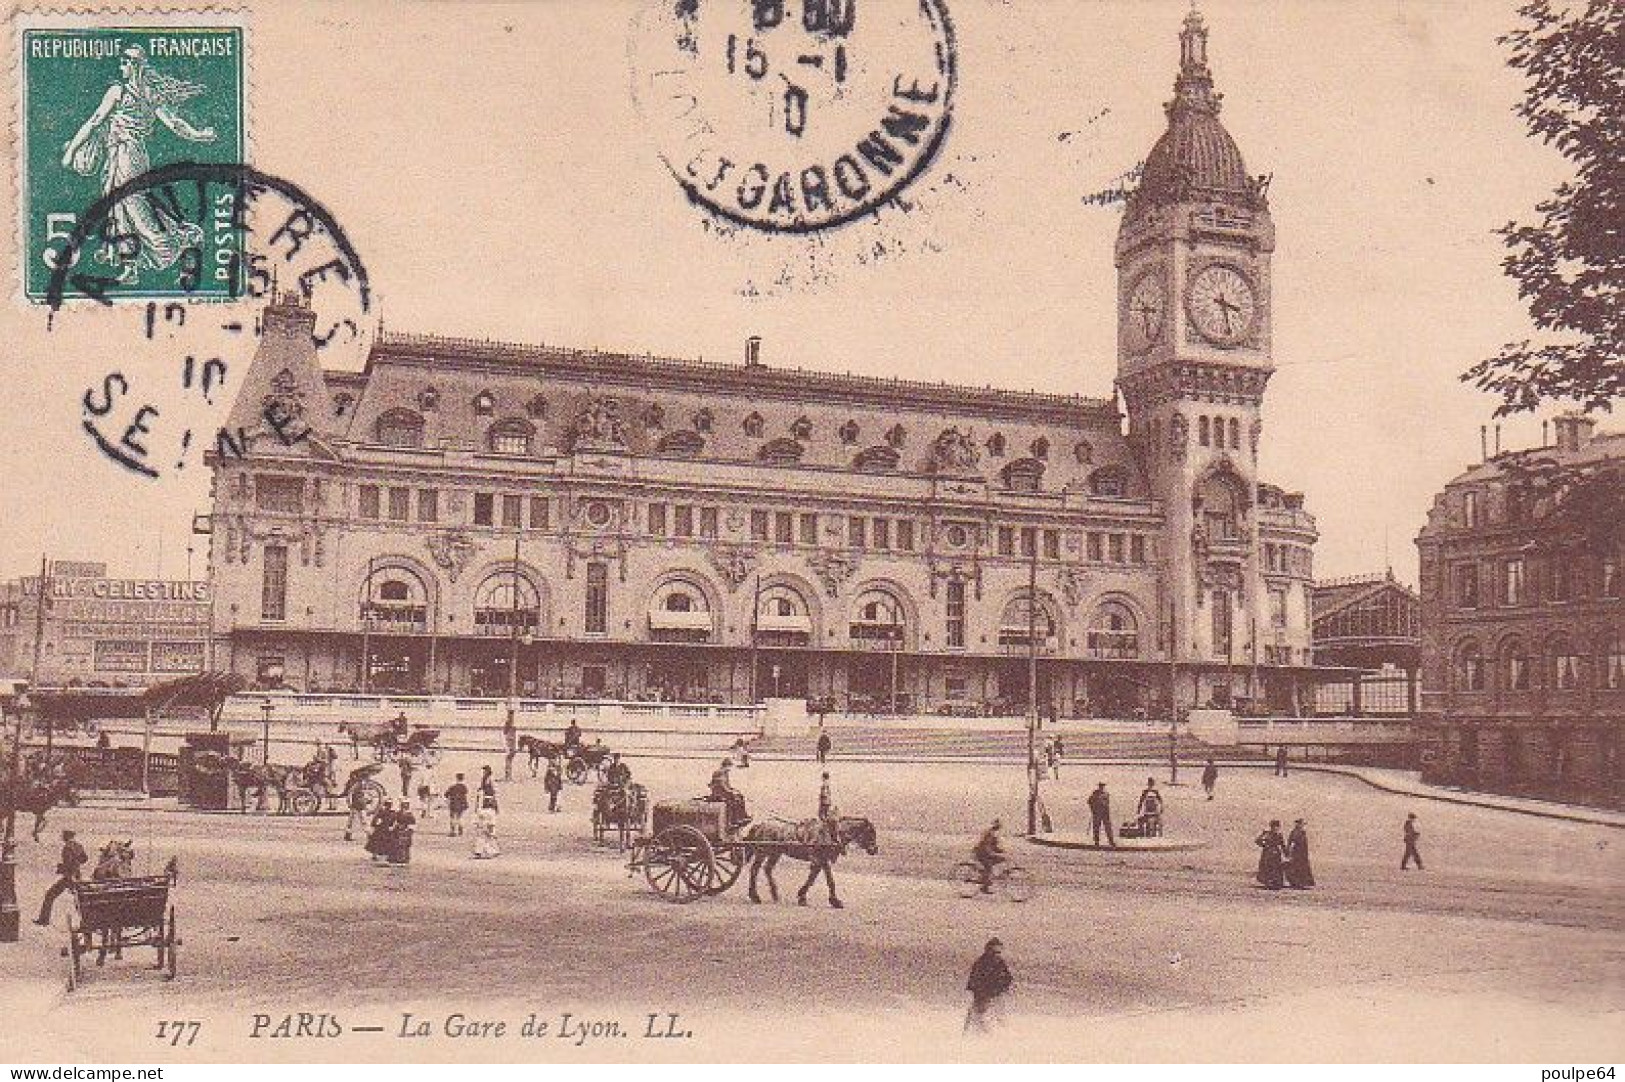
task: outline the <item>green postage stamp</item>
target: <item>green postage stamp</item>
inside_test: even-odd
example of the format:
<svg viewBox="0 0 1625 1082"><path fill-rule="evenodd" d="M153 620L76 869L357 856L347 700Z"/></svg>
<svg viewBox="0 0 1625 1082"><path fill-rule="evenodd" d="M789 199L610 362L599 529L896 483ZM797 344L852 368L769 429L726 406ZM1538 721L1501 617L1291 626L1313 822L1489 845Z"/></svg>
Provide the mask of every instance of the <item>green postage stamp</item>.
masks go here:
<svg viewBox="0 0 1625 1082"><path fill-rule="evenodd" d="M31 303L92 297L102 301L181 297L208 298L231 296L243 234L230 200L215 208L187 207L185 183L146 184L143 174L184 163L217 164L246 162L246 22L243 13L211 11L142 11L122 8L104 13L21 13L15 17L15 71L21 75L18 168L23 294Z"/></svg>

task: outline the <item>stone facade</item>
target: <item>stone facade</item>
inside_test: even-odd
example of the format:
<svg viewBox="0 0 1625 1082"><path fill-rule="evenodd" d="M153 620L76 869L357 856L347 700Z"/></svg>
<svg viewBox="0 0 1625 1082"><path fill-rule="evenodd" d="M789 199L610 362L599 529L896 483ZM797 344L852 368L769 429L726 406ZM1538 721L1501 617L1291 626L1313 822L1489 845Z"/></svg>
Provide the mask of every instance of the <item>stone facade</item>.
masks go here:
<svg viewBox="0 0 1625 1082"><path fill-rule="evenodd" d="M1273 239L1260 184L1157 189L1130 205L1120 242L1123 418L1111 400L991 390L773 368L752 338L742 366L413 335L380 335L361 373L323 372L309 338L313 315L294 297L279 297L264 311L263 337L229 426L249 433L247 454L216 456L210 570L223 663L251 678L306 688L393 688L469 694L744 700L769 696L830 697L841 707L932 711L1018 710L1026 707L1029 653L1039 654L1039 702L1047 711L1128 716L1194 703L1293 698L1310 662L1309 600L1315 528L1299 497L1256 478L1262 394L1269 373L1268 262ZM1173 303L1153 334L1133 305L1150 273ZM1202 272L1222 264L1257 298L1233 335L1223 298L1236 279ZM1187 21L1181 96L1207 32Z"/></svg>
<svg viewBox="0 0 1625 1082"><path fill-rule="evenodd" d="M1570 415L1558 419L1556 445L1537 450L1497 456L1454 479L1437 497L1418 540L1421 556L1423 722L1427 726L1432 777L1483 788L1618 803L1622 796L1619 750L1625 731L1625 559L1617 522L1590 521L1560 489L1581 479L1617 495L1625 484L1625 435L1595 435L1590 419Z"/></svg>

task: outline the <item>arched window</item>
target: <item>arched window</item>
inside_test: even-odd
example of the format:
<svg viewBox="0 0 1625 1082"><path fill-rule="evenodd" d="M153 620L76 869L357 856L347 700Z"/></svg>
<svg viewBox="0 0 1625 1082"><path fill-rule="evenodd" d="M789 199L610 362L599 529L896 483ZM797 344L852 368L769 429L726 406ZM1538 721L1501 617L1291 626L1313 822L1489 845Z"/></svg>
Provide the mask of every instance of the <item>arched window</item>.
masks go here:
<svg viewBox="0 0 1625 1082"><path fill-rule="evenodd" d="M1459 691L1476 692L1486 690L1486 675L1483 655L1479 644L1473 640L1468 640L1457 648L1455 659L1456 687Z"/></svg>
<svg viewBox="0 0 1625 1082"><path fill-rule="evenodd" d="M849 626L849 635L855 644L888 649L899 649L903 645L906 627L906 621L903 608L899 600L886 590L871 588L860 594L854 602L853 617Z"/></svg>
<svg viewBox="0 0 1625 1082"><path fill-rule="evenodd" d="M889 472L897 468L900 456L896 450L887 445L878 445L858 453L853 459L853 469L867 473L880 473Z"/></svg>
<svg viewBox="0 0 1625 1082"><path fill-rule="evenodd" d="M1243 501L1240 491L1230 478L1222 474L1211 474L1202 481L1197 490L1195 500L1199 515L1199 520L1210 541L1231 540L1241 537Z"/></svg>
<svg viewBox="0 0 1625 1082"><path fill-rule="evenodd" d="M744 419L743 426L744 433L747 437L758 438L762 436L764 429L764 420L759 413L753 412Z"/></svg>
<svg viewBox="0 0 1625 1082"><path fill-rule="evenodd" d="M770 441L762 446L757 453L758 460L766 463L779 464L793 464L800 461L804 452L803 445L793 439L779 438Z"/></svg>
<svg viewBox="0 0 1625 1082"><path fill-rule="evenodd" d="M1134 658L1139 656L1139 646L1137 621L1131 609L1120 601L1105 601L1095 610L1087 632L1086 646L1089 657L1112 659Z"/></svg>
<svg viewBox="0 0 1625 1082"><path fill-rule="evenodd" d="M695 582L680 577L666 581L657 587L651 599L648 615L651 638L660 641L677 641L700 642L707 641L712 637L714 625L713 615L705 591Z"/></svg>
<svg viewBox="0 0 1625 1082"><path fill-rule="evenodd" d="M537 588L527 577L510 569L496 571L484 581L476 592L474 623L476 633L484 635L509 635L533 632L541 626L539 595Z"/></svg>
<svg viewBox="0 0 1625 1082"><path fill-rule="evenodd" d="M1210 418L1204 414L1198 417L1198 437L1200 446L1210 446Z"/></svg>
<svg viewBox="0 0 1625 1082"><path fill-rule="evenodd" d="M1122 468L1115 466L1106 466L1093 471L1089 477L1090 492L1096 496L1111 498L1121 498L1128 494L1127 475Z"/></svg>
<svg viewBox="0 0 1625 1082"><path fill-rule="evenodd" d="M1044 463L1036 458L1022 458L1011 462L1000 472L1006 490L1022 492L1036 492L1040 490L1045 469Z"/></svg>
<svg viewBox="0 0 1625 1082"><path fill-rule="evenodd" d="M1231 449L1236 450L1241 450L1241 437L1240 432L1239 419L1235 418L1230 418L1227 423L1229 434L1229 444Z"/></svg>
<svg viewBox="0 0 1625 1082"><path fill-rule="evenodd" d="M402 631L427 631L428 613L428 593L426 585L417 573L407 568L390 566L376 569L361 585L359 611L360 622L373 630Z"/></svg>
<svg viewBox="0 0 1625 1082"><path fill-rule="evenodd" d="M804 596L792 586L776 584L763 590L758 604L755 630L758 641L776 645L805 645L811 642L813 630L810 608Z"/></svg>
<svg viewBox="0 0 1625 1082"><path fill-rule="evenodd" d="M531 453L534 428L527 422L517 418L508 418L491 426L487 436L488 449L496 454L527 455Z"/></svg>
<svg viewBox="0 0 1625 1082"><path fill-rule="evenodd" d="M1001 613L998 632L998 640L1001 647L1018 647L1025 650L1030 648L1030 644L1035 638L1040 650L1051 650L1055 647L1056 621L1050 607L1041 599L1034 605L1026 594L1010 599Z"/></svg>
<svg viewBox="0 0 1625 1082"><path fill-rule="evenodd" d="M375 425L376 441L380 444L397 447L422 447L424 440L424 420L418 413L402 408L396 408L387 411L379 417Z"/></svg>

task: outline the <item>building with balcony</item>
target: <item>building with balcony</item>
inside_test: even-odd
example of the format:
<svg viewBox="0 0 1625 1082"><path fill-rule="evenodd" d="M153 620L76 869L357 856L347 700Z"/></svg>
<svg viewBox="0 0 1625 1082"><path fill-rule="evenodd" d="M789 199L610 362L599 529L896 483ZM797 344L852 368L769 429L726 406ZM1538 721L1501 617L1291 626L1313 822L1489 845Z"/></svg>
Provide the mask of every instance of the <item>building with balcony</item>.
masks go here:
<svg viewBox="0 0 1625 1082"><path fill-rule="evenodd" d="M1625 556L1620 532L1625 518L1625 434L1597 434L1590 418L1570 414L1557 419L1553 446L1494 456L1456 478L1438 495L1417 541L1421 554L1423 721L1427 728L1432 777L1489 789L1618 803L1622 795L1619 750L1625 724Z"/></svg>
<svg viewBox="0 0 1625 1082"><path fill-rule="evenodd" d="M1037 655L1039 706L1056 714L1159 715L1171 705L1293 700L1312 675L1309 619L1315 527L1299 496L1257 479L1262 397L1270 372L1270 220L1262 183L1249 176L1218 116L1201 17L1187 18L1169 124L1124 215L1117 246L1120 412L1114 399L997 390L776 368L752 338L739 365L410 334L379 334L361 372L323 371L311 340L314 314L289 295L274 299L228 426L252 434L246 455L215 455L210 568L221 664L252 679L310 689L402 690L471 695L746 701L770 696L828 698L851 709L1005 713L1027 707L1029 659Z"/></svg>

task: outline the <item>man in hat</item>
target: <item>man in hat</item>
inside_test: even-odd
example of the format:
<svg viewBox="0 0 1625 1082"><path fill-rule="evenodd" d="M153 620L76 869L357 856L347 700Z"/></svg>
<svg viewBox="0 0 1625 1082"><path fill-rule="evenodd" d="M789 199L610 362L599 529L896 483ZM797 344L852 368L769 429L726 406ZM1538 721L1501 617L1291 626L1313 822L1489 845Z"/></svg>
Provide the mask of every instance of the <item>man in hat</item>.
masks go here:
<svg viewBox="0 0 1625 1082"><path fill-rule="evenodd" d="M35 920L36 925L48 926L56 900L79 880L81 870L89 858L85 849L77 842L75 832L71 830L63 830L62 835L63 844L56 871L59 878L49 887L43 899L39 913Z"/></svg>
<svg viewBox="0 0 1625 1082"><path fill-rule="evenodd" d="M1111 820L1110 800L1105 781L1101 781L1087 801L1091 814L1091 827L1094 846L1099 847L1102 829L1111 848L1117 848Z"/></svg>
<svg viewBox="0 0 1625 1082"><path fill-rule="evenodd" d="M821 777L821 783L818 800L818 818L822 820L829 818L829 811L832 805L832 798L829 772L824 771Z"/></svg>
<svg viewBox="0 0 1625 1082"><path fill-rule="evenodd" d="M1408 870L1409 864L1413 859L1418 870L1423 870L1423 863L1417 845L1420 833L1415 813L1408 813L1403 827L1404 853L1402 857L1401 870Z"/></svg>
<svg viewBox="0 0 1625 1082"><path fill-rule="evenodd" d="M983 953L973 962L966 988L972 993L972 1002L964 1023L964 1032L987 1033L1000 1018L997 1010L998 1000L1013 986L1013 977L1007 964L1002 957L1002 941L995 936L988 941Z"/></svg>

